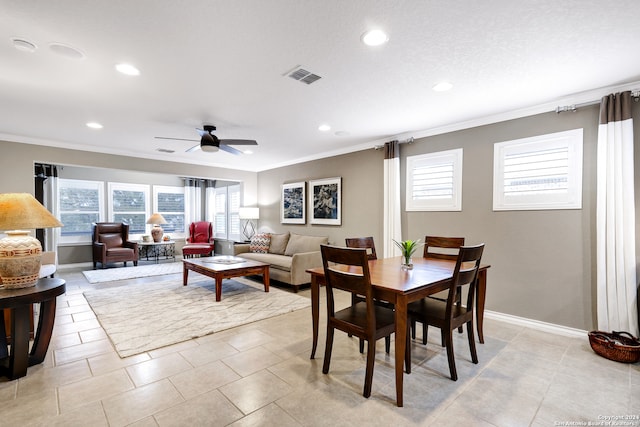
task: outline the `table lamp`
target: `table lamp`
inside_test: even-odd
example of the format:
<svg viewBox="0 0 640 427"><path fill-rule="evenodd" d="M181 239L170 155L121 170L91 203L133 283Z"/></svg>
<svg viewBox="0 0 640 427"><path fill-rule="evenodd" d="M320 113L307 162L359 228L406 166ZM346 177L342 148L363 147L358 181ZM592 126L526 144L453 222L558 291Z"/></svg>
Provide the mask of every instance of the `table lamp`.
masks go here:
<svg viewBox="0 0 640 427"><path fill-rule="evenodd" d="M255 234L256 230L256 226L253 221L259 219L259 208L255 207L240 207L239 210L239 218L245 221L243 228L243 234L246 240L250 240Z"/></svg>
<svg viewBox="0 0 640 427"><path fill-rule="evenodd" d="M34 286L38 280L40 271L42 248L39 240L30 235L29 229L60 227L64 225L57 219L37 200L30 193L5 193L0 195L0 229L6 233L7 237L0 239L0 280L5 289L16 289Z"/></svg>
<svg viewBox="0 0 640 427"><path fill-rule="evenodd" d="M167 222L163 216L159 213L153 213L149 218L146 223L149 224L153 224L154 226L151 231L151 234L153 238L154 242L161 242L164 232L160 225L161 224L167 224Z"/></svg>

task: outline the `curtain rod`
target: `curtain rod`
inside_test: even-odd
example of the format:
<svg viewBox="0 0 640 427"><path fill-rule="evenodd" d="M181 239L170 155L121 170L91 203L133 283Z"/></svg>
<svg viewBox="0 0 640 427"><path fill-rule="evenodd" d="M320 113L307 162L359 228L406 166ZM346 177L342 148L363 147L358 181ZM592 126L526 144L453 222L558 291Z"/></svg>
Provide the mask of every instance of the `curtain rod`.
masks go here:
<svg viewBox="0 0 640 427"><path fill-rule="evenodd" d="M561 106L556 106L555 112L558 114L565 112L575 112L579 108L599 104L602 100L594 100L586 102L577 104ZM630 91L631 92L631 96L634 100L636 102L640 101L640 89L635 89Z"/></svg>

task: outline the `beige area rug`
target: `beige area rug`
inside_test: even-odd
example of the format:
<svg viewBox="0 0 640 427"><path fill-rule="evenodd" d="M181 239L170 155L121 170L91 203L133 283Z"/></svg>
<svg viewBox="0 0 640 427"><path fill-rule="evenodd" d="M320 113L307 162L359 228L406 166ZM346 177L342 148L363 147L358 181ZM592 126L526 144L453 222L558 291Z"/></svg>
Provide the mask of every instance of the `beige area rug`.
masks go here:
<svg viewBox="0 0 640 427"><path fill-rule="evenodd" d="M117 268L118 267L104 269L90 270L81 272L90 283L97 283L145 277L179 273L183 270L183 262L173 262L171 263L162 263L150 265L125 267Z"/></svg>
<svg viewBox="0 0 640 427"><path fill-rule="evenodd" d="M269 292L265 294L263 285L245 278L227 279L223 281L222 298L220 302L215 302L215 287L212 279L203 276L189 281L188 286L183 286L181 280L172 280L85 291L84 295L113 344L120 357L126 357L260 320L305 308L310 306L310 299L275 288L271 287Z"/></svg>

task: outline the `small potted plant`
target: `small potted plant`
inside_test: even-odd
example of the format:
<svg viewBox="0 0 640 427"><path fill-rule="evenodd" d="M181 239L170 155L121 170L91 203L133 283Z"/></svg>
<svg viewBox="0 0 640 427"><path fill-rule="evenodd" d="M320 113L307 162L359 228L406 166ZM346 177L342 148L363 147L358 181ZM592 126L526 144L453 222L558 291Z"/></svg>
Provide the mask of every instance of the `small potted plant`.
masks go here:
<svg viewBox="0 0 640 427"><path fill-rule="evenodd" d="M411 258L415 251L421 246L420 239L414 241L412 240L406 240L399 242L393 239L393 241L400 250L403 258L402 263L402 268L406 270L412 270L413 266Z"/></svg>

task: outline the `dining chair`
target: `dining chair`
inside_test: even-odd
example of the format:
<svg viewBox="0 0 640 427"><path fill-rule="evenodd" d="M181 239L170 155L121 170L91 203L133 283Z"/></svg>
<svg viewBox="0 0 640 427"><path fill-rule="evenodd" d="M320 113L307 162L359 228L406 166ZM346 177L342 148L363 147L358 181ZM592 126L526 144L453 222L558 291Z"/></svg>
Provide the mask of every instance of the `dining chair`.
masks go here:
<svg viewBox="0 0 640 427"><path fill-rule="evenodd" d="M348 248L362 248L367 250L367 256L368 260L377 260L377 256L373 237L369 236L367 237L345 238L345 243ZM375 299L375 303L392 309L394 308L392 303ZM361 296L356 294L352 294L352 305L359 301L363 301L365 299ZM385 347L386 353L390 353L390 337L385 337ZM360 343L360 352L364 353L364 342L361 338Z"/></svg>
<svg viewBox="0 0 640 427"><path fill-rule="evenodd" d="M455 261L457 259L459 248L464 245L465 239L464 237L452 237L430 236L425 236L425 241L423 253L424 258L451 260ZM411 337L415 340L416 329L416 325L415 321L411 321ZM427 341L426 334L426 325L423 325L423 345L426 345ZM445 347L445 337L444 330L441 334L441 345ZM427 297L442 300L447 300L437 294ZM457 304L460 304L461 299L461 295L457 295L456 299ZM461 327L458 332L463 333L463 331Z"/></svg>
<svg viewBox="0 0 640 427"><path fill-rule="evenodd" d="M325 245L321 245L327 299L327 328L324 360L322 372L326 375L329 371L335 328L368 342L367 357L363 397L370 397L375 358L375 346L378 339L391 336L395 329L394 310L374 304L368 261L366 250L358 248L343 248ZM339 311L335 311L334 289L345 291L364 296L364 301L359 301Z"/></svg>
<svg viewBox="0 0 640 427"><path fill-rule="evenodd" d="M410 320L417 320L425 325L425 331L429 325L440 328L445 334L445 343L451 379L456 382L457 378L453 345L453 330L466 324L471 357L474 364L478 363L473 327L475 290L478 272L483 251L484 243L473 246L464 246L459 248L456 264L447 294L446 302L431 298L425 298L408 304L408 316ZM465 306L456 303L456 296L459 288L464 288L468 286L467 300ZM407 349L407 369L410 369L411 353L410 345Z"/></svg>

